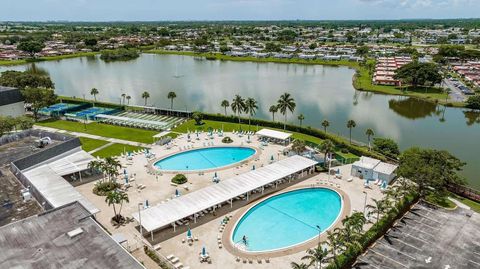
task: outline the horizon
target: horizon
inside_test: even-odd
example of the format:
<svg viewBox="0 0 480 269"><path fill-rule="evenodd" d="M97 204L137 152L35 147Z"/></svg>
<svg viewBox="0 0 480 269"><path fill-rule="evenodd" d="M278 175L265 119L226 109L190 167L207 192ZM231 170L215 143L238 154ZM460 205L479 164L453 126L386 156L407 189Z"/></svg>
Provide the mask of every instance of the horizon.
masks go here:
<svg viewBox="0 0 480 269"><path fill-rule="evenodd" d="M123 0L104 0L100 1L88 0L72 0L66 5L60 0L18 0L7 2L0 11L0 18L7 22L46 22L51 21L86 22L134 22L149 21L153 22L168 21L319 21L334 21L409 20L423 19L427 20L479 18L480 1L469 0L339 0L334 2L323 0L318 1L310 0L240 0L205 0L201 2L192 0L182 0L174 2L162 3L151 0L138 0L134 2Z"/></svg>

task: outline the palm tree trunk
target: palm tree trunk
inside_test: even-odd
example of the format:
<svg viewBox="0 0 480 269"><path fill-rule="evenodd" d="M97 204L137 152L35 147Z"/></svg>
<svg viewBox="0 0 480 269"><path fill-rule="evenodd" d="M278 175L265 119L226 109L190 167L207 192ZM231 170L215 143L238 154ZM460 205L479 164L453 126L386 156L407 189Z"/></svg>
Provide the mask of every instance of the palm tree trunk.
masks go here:
<svg viewBox="0 0 480 269"><path fill-rule="evenodd" d="M147 98L145 98L144 106L148 105L147 104Z"/></svg>
<svg viewBox="0 0 480 269"><path fill-rule="evenodd" d="M276 113L272 112L272 120L274 123L275 119L275 114Z"/></svg>
<svg viewBox="0 0 480 269"><path fill-rule="evenodd" d="M249 132L250 130L251 120L251 116L249 116Z"/></svg>
<svg viewBox="0 0 480 269"><path fill-rule="evenodd" d="M173 110L173 97L171 100L171 110Z"/></svg>
<svg viewBox="0 0 480 269"><path fill-rule="evenodd" d="M224 107L225 111L225 116L227 116L227 107Z"/></svg>
<svg viewBox="0 0 480 269"><path fill-rule="evenodd" d="M350 144L352 144L352 129L350 128L349 132L350 130Z"/></svg>
<svg viewBox="0 0 480 269"><path fill-rule="evenodd" d="M285 111L285 117L284 126L284 130L286 130L287 114Z"/></svg>

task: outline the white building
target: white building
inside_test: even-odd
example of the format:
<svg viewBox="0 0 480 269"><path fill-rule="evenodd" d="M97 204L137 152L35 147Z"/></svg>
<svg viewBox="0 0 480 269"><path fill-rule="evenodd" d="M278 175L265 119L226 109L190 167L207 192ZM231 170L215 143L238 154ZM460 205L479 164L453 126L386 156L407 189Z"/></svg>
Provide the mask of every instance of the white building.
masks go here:
<svg viewBox="0 0 480 269"><path fill-rule="evenodd" d="M396 177L395 171L398 166L391 164L382 162L379 160L373 158L362 156L359 161L357 161L352 164L351 173L352 176L359 177L369 181L375 181L379 180L388 184Z"/></svg>
<svg viewBox="0 0 480 269"><path fill-rule="evenodd" d="M10 116L15 117L24 115L25 111L25 105L24 98L21 93L19 89L7 87L0 86L0 116Z"/></svg>

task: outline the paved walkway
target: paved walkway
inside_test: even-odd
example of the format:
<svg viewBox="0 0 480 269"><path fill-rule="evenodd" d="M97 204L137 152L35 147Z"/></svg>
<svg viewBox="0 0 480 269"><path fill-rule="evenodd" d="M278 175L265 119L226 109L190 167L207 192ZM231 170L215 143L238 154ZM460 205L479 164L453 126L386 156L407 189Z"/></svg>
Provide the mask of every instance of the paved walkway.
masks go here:
<svg viewBox="0 0 480 269"><path fill-rule="evenodd" d="M138 142L113 138L104 137L102 136L94 135L78 132L73 132L54 128L41 126L35 126L32 128L52 132L56 132L70 134L79 137L84 137L94 139L107 141L113 143L125 144L134 146L147 147L151 147L151 144L142 143Z"/></svg>

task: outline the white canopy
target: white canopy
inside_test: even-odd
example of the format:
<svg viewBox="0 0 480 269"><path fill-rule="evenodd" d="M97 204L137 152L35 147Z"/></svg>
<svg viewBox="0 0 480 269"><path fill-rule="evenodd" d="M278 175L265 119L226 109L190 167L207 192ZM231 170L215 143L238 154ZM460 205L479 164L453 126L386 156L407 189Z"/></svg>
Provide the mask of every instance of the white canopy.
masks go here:
<svg viewBox="0 0 480 269"><path fill-rule="evenodd" d="M162 204L147 209L141 212L142 226L148 231L153 231L173 223L184 218L224 202L253 190L274 182L278 180L294 174L317 164L317 162L301 156L297 155L281 160L270 165L253 170L199 190L179 197ZM138 213L132 215L138 222L140 219Z"/></svg>
<svg viewBox="0 0 480 269"><path fill-rule="evenodd" d="M120 122L126 122L131 123L144 124L153 125L161 127L165 126L168 123L157 121L147 120L136 118L125 117L119 116L109 115L103 114L100 114L96 115L97 118L102 119L114 120Z"/></svg>
<svg viewBox="0 0 480 269"><path fill-rule="evenodd" d="M59 207L78 200L90 213L95 214L99 212L97 208L74 188L71 184L66 181L62 176L81 171L87 169L88 163L94 158L79 148L77 148L59 156L50 159L36 166L21 171L28 180L53 207Z"/></svg>
<svg viewBox="0 0 480 269"><path fill-rule="evenodd" d="M262 129L256 133L257 135L261 136L268 137L281 140L286 140L293 134L284 132L268 129Z"/></svg>

